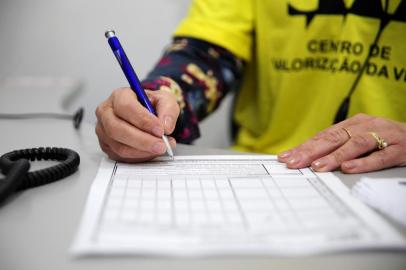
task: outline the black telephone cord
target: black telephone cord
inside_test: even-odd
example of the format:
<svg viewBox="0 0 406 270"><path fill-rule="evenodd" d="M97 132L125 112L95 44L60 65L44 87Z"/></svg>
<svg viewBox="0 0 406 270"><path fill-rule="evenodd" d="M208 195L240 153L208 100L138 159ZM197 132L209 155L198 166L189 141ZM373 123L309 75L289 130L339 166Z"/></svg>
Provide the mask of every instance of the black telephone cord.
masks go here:
<svg viewBox="0 0 406 270"><path fill-rule="evenodd" d="M333 124L339 123L347 118L350 106L352 96L357 87L362 76L368 64L371 57L371 52L368 52L368 54L364 61L362 66L355 79L347 95L340 105L337 111L334 119ZM376 46L379 42L383 30L387 25L389 21L389 17L385 15L384 17L381 18L379 29L371 46ZM385 2L385 14L389 11L387 10L389 5L388 0L387 0Z"/></svg>
<svg viewBox="0 0 406 270"><path fill-rule="evenodd" d="M76 171L80 163L80 157L75 151L65 148L47 147L45 148L41 147L39 148L35 148L12 151L0 157L0 171L7 176L3 179L0 179L0 203L13 192L43 185L56 181L70 175ZM35 160L39 161L44 160L52 160L59 161L60 163L51 167L31 172L28 172L30 166L28 161L33 161Z"/></svg>

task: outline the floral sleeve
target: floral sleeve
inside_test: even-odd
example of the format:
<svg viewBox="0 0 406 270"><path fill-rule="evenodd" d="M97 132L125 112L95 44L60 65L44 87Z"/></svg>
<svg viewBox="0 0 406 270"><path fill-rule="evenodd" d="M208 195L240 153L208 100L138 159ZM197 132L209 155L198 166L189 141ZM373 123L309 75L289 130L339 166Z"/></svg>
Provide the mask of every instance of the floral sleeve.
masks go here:
<svg viewBox="0 0 406 270"><path fill-rule="evenodd" d="M237 89L240 84L243 71L244 63L230 52L222 48L204 41L186 37L184 38L175 38L173 42L166 50L164 54L155 67L148 75L142 84L145 89L170 91L176 95L181 111L173 135L179 143L190 143L200 136L198 123L218 107L223 97L230 91Z"/></svg>

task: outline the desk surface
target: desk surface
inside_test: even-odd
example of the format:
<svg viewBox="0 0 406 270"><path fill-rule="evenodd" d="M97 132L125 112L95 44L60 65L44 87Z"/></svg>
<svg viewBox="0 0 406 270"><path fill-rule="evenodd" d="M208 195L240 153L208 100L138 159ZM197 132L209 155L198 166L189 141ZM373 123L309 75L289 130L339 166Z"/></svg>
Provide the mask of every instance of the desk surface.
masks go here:
<svg viewBox="0 0 406 270"><path fill-rule="evenodd" d="M232 269L337 269L406 269L406 252L377 251L371 252L366 251L297 258L265 257L237 257L186 259L177 259L142 257L87 258L77 259L72 258L68 252L78 227L90 186L95 176L103 154L99 148L93 126L84 124L79 131L75 131L70 121L50 120L22 120L18 121L0 120L0 154L16 149L44 146L54 146L71 148L79 152L81 159L81 164L78 172L64 180L52 184L22 192L11 199L7 204L0 208L0 268L9 270L18 269L95 269L99 270L116 268L123 269ZM230 154L230 151L214 149L204 149L190 146L178 145L176 154ZM397 168L368 174L371 177L398 177L406 175L406 168ZM347 186L351 186L360 179L361 175L345 175L335 172Z"/></svg>
<svg viewBox="0 0 406 270"><path fill-rule="evenodd" d="M63 113L77 108L71 108L74 102L82 93L83 89L81 81L73 78L53 77L12 77L0 80L0 113L5 113L9 114L18 113L37 113L42 112Z"/></svg>

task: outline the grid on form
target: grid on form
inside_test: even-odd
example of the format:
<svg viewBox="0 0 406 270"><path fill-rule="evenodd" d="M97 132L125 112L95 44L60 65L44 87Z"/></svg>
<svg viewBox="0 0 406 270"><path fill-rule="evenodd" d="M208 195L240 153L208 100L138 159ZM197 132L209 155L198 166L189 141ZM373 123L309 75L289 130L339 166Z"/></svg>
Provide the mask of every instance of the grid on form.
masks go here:
<svg viewBox="0 0 406 270"><path fill-rule="evenodd" d="M252 231L257 232L285 232L320 231L324 225L327 229L336 224L351 226L359 226L357 219L353 218L344 205L319 181L315 175L303 175L300 170L289 170L275 162L259 166L255 168L243 168L243 163L238 170L245 170L253 175L241 176L227 175L232 171L236 169L235 165L210 166L206 175L197 176L191 171L185 170L185 175L154 176L142 175L133 175L124 173L115 175L110 187L108 200L103 211L103 221L107 224L111 222L134 228L147 225L152 229L175 229L184 232L204 229L208 230L215 229ZM216 176L207 174L214 171Z"/></svg>

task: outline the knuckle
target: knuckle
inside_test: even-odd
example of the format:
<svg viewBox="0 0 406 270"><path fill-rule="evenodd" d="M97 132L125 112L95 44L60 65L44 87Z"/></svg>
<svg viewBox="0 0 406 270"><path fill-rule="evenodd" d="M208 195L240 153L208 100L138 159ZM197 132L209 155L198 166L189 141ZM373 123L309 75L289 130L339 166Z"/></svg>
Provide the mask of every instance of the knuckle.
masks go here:
<svg viewBox="0 0 406 270"><path fill-rule="evenodd" d="M338 150L336 151L331 154L334 159L335 160L337 164L341 164L344 160L345 162L345 156L346 156L344 151L342 150Z"/></svg>
<svg viewBox="0 0 406 270"><path fill-rule="evenodd" d="M107 101L105 101L101 103L96 107L95 114L98 119L99 118L102 116L106 109L107 103Z"/></svg>
<svg viewBox="0 0 406 270"><path fill-rule="evenodd" d="M327 131L325 130L318 132L315 136L310 139L310 141L314 141L316 142L322 139L326 136Z"/></svg>
<svg viewBox="0 0 406 270"><path fill-rule="evenodd" d="M301 151L301 155L304 160L308 160L313 159L317 156L316 153L315 148L311 146L307 145L303 145L300 150Z"/></svg>
<svg viewBox="0 0 406 270"><path fill-rule="evenodd" d="M155 123L156 122L149 117L145 115L142 115L144 116L138 118L137 124L140 129L144 130L148 130L152 128L152 127Z"/></svg>
<svg viewBox="0 0 406 270"><path fill-rule="evenodd" d="M123 91L122 90L121 88L116 88L118 89L114 89L111 94L111 98L115 99L116 98L121 94L119 93Z"/></svg>
<svg viewBox="0 0 406 270"><path fill-rule="evenodd" d="M121 88L117 88L113 90L112 95L115 96L122 94L124 90L128 88L124 87L119 87Z"/></svg>
<svg viewBox="0 0 406 270"><path fill-rule="evenodd" d="M328 131L324 133L323 139L329 143L334 144L338 144L342 142L342 135L340 131L341 130L334 130L332 131Z"/></svg>
<svg viewBox="0 0 406 270"><path fill-rule="evenodd" d="M373 119L374 117L364 113L358 113L352 117L355 119L360 120L362 120Z"/></svg>
<svg viewBox="0 0 406 270"><path fill-rule="evenodd" d="M370 147L370 143L368 139L366 137L357 135L358 136L355 136L351 139L354 146L355 147L361 149L368 149Z"/></svg>
<svg viewBox="0 0 406 270"><path fill-rule="evenodd" d="M129 88L123 87L115 89L114 89L111 94L110 99L112 100L112 104L113 103L117 102L118 99L119 101L121 97L125 96L128 91Z"/></svg>
<svg viewBox="0 0 406 270"><path fill-rule="evenodd" d="M118 130L117 126L114 122L110 121L106 121L104 124L105 130L106 135L109 137L114 139L117 138L118 134Z"/></svg>
<svg viewBox="0 0 406 270"><path fill-rule="evenodd" d="M119 157L123 158L127 158L131 156L129 152L129 150L127 146L123 145L119 144L121 145L117 145L114 150Z"/></svg>
<svg viewBox="0 0 406 270"><path fill-rule="evenodd" d="M121 115L125 115L129 112L133 111L134 106L134 102L128 98L124 97L122 98L118 98L116 103L115 104L115 111L119 114Z"/></svg>
<svg viewBox="0 0 406 270"><path fill-rule="evenodd" d="M376 128L383 128L387 127L389 123L388 122L386 119L378 117L377 117L371 120L371 122L373 127Z"/></svg>

